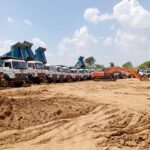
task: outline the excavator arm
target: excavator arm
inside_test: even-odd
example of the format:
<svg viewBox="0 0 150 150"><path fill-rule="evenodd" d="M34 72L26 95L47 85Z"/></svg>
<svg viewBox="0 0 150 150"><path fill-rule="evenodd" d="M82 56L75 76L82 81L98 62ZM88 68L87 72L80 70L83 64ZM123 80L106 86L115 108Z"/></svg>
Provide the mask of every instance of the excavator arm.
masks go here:
<svg viewBox="0 0 150 150"><path fill-rule="evenodd" d="M144 78L140 75L134 70L132 69L133 70L129 70L124 68L116 67L112 67L114 68L110 68L108 71L109 74L114 74L112 73L118 72L125 73L126 75L126 73L131 75L136 78L142 81L144 80L148 80L145 78Z"/></svg>
<svg viewBox="0 0 150 150"><path fill-rule="evenodd" d="M148 80L148 78L144 78L140 75L138 73L137 74L135 70L129 70L124 68L118 67L113 67L105 71L103 71L95 72L91 73L91 76L95 79L113 79L114 78L113 74L117 72L120 72L124 74L128 74L131 75L136 78L142 81L144 80Z"/></svg>

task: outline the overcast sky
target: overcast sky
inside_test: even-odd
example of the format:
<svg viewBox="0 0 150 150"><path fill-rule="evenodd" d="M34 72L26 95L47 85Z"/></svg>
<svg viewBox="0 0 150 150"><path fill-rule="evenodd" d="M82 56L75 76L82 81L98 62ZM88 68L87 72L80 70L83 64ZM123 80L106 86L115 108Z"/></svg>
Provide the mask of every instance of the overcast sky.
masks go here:
<svg viewBox="0 0 150 150"><path fill-rule="evenodd" d="M33 50L40 46L47 48L47 59L50 64L58 64L73 65L77 62L77 58L81 55L87 57L93 55L96 59L97 63L107 65L112 61L116 64L119 65L129 60L136 66L146 60L150 60L150 0L73 0L23 0L0 0L0 56L10 50L10 45L11 45L18 41L22 42L25 40L34 43Z"/></svg>

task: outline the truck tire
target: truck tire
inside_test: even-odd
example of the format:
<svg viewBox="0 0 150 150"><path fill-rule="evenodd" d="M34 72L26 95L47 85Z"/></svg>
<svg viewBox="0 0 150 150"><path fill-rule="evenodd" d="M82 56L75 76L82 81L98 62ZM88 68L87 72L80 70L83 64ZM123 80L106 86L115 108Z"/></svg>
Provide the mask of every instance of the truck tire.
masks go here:
<svg viewBox="0 0 150 150"><path fill-rule="evenodd" d="M59 81L61 82L59 83L63 83L64 81L63 77L61 77Z"/></svg>
<svg viewBox="0 0 150 150"><path fill-rule="evenodd" d="M39 77L34 77L34 83L38 84L42 83L41 82Z"/></svg>
<svg viewBox="0 0 150 150"><path fill-rule="evenodd" d="M3 87L9 87L10 85L10 80L9 80L5 78L4 77L1 81L2 88Z"/></svg>
<svg viewBox="0 0 150 150"><path fill-rule="evenodd" d="M8 75L6 74L5 73L3 79L2 77L1 83L2 87L9 87L11 82L11 81Z"/></svg>
<svg viewBox="0 0 150 150"><path fill-rule="evenodd" d="M46 79L48 83L52 83L52 79L50 77L46 76Z"/></svg>

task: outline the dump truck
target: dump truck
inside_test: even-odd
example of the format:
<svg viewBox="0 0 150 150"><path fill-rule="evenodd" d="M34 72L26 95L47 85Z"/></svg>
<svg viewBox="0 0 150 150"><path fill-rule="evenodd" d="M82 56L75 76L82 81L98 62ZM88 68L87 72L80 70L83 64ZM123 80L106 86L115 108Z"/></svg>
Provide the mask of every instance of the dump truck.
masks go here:
<svg viewBox="0 0 150 150"><path fill-rule="evenodd" d="M45 74L49 74L49 75L51 82L58 83L56 82L60 82L60 79L63 83L63 78L60 78L63 76L60 76L62 73L58 71L58 67L53 65L46 64L45 66L47 71L46 70L47 73Z"/></svg>
<svg viewBox="0 0 150 150"><path fill-rule="evenodd" d="M1 59L1 70L3 71L2 75L3 74L2 82L1 82L3 87L16 86L22 86L24 84L29 84L28 73L26 62L23 60L19 60L15 58L9 57L4 57L2 58Z"/></svg>
<svg viewBox="0 0 150 150"><path fill-rule="evenodd" d="M4 79L3 66L2 62L0 60L0 86L3 86L3 80L4 82L3 78Z"/></svg>
<svg viewBox="0 0 150 150"><path fill-rule="evenodd" d="M52 70L51 69L50 64L46 64L44 65L45 67L45 71L46 79L48 82L49 83L53 82L54 81L53 76Z"/></svg>
<svg viewBox="0 0 150 150"><path fill-rule="evenodd" d="M57 68L57 78L58 76L57 81L58 82L62 83L66 81L66 74L64 73L63 66L59 65L54 66Z"/></svg>
<svg viewBox="0 0 150 150"><path fill-rule="evenodd" d="M74 69L70 69L70 71L73 81L78 81L79 80L78 77L77 70L73 68Z"/></svg>
<svg viewBox="0 0 150 150"><path fill-rule="evenodd" d="M42 82L46 82L46 80L45 67L43 63L39 61L27 61L28 73L28 77L30 81L30 83L35 83L40 84Z"/></svg>
<svg viewBox="0 0 150 150"><path fill-rule="evenodd" d="M72 73L71 75L71 71L69 67L63 67L64 81L67 82L72 82L74 77Z"/></svg>

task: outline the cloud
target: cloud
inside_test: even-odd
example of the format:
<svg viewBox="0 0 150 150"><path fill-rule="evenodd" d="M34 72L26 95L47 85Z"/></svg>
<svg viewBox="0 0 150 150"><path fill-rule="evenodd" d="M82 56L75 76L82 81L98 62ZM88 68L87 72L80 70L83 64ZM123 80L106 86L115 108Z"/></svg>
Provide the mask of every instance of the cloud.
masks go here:
<svg viewBox="0 0 150 150"><path fill-rule="evenodd" d="M113 15L111 14L106 13L102 13L96 8L87 8L85 11L84 16L85 20L86 20L92 23L98 23L99 22L108 20L113 19Z"/></svg>
<svg viewBox="0 0 150 150"><path fill-rule="evenodd" d="M26 25L31 26L32 26L32 22L30 20L26 19L24 22Z"/></svg>
<svg viewBox="0 0 150 150"><path fill-rule="evenodd" d="M41 38L34 37L33 39L32 37L33 49L38 49L36 48L42 47L47 49L45 52L46 60L47 58L48 63L52 63L52 61L55 62L55 58L53 54L49 51L48 46L45 42L40 39Z"/></svg>
<svg viewBox="0 0 150 150"><path fill-rule="evenodd" d="M148 10L144 9L142 5L137 1L139 0L122 0L121 2L114 6L113 10L113 14L115 18L116 19L117 19L120 24L124 26L126 26L126 25L130 27L139 28L150 28L150 12Z"/></svg>
<svg viewBox="0 0 150 150"><path fill-rule="evenodd" d="M114 25L110 25L110 29L114 31L115 32L113 32L114 36L110 35L107 35L107 37L103 37L102 41L104 46L110 46L114 49L116 49L116 51L110 50L110 52L112 51L122 58L120 61L127 59L127 60L130 59L137 63L139 61L145 60L148 58L148 54L150 54L150 48L149 50L150 45L149 40L150 42L150 34L146 32L150 29L150 11L146 10L139 2L138 0L122 0L113 7L112 12L111 14L105 13L101 13L99 12L101 11L96 8L87 8L84 14L84 18L88 21L92 23L99 23L99 22L107 20L112 19ZM100 17L104 15L102 14L108 14L105 16L109 16L104 19L100 19ZM117 27L115 23L115 21L117 23Z"/></svg>
<svg viewBox="0 0 150 150"><path fill-rule="evenodd" d="M10 17L8 17L7 20L10 24L11 23L13 22L13 19Z"/></svg>
<svg viewBox="0 0 150 150"><path fill-rule="evenodd" d="M111 36L107 37L104 39L104 46L112 46L113 42L113 37L109 37Z"/></svg>
<svg viewBox="0 0 150 150"><path fill-rule="evenodd" d="M10 51L11 47L15 42L16 41L10 40L3 40L5 41L0 41L0 56L1 56Z"/></svg>
<svg viewBox="0 0 150 150"><path fill-rule="evenodd" d="M35 49L39 47L47 48L48 47L46 43L40 39L35 37L33 39L32 37L32 42Z"/></svg>
<svg viewBox="0 0 150 150"><path fill-rule="evenodd" d="M60 55L79 56L82 55L88 55L90 49L91 51L93 47L97 45L98 42L97 39L88 32L88 28L85 26L82 27L80 29L75 31L74 36L71 38L66 37L60 42L58 46Z"/></svg>
<svg viewBox="0 0 150 150"><path fill-rule="evenodd" d="M150 12L143 7L139 2L138 0L123 0L117 4L113 7L113 10L111 14L107 13L101 13L101 11L99 9L95 8L88 8L85 10L84 17L86 20L92 23L99 23L99 22L108 20L113 19L117 20L122 26L127 26L135 28L150 28Z"/></svg>
<svg viewBox="0 0 150 150"><path fill-rule="evenodd" d="M72 37L65 37L59 42L58 46L59 52L58 57L61 59L57 61L60 61L67 65L74 65L79 57L80 56L82 56L87 57L91 55L93 51L94 50L98 47L99 41L98 39L93 36L93 35L89 33L88 28L85 26L84 26L79 29L75 31Z"/></svg>
<svg viewBox="0 0 150 150"><path fill-rule="evenodd" d="M141 50L148 44L149 40L150 39L146 36L141 34L130 33L119 30L118 30L116 34L115 41L116 44L118 48L125 51L126 52L131 53L129 54L133 53L134 53L134 54L140 50Z"/></svg>

